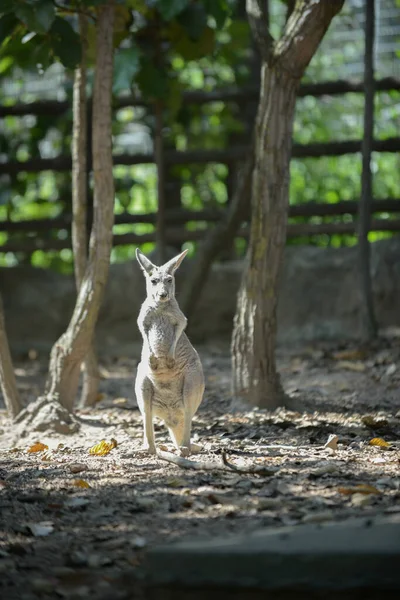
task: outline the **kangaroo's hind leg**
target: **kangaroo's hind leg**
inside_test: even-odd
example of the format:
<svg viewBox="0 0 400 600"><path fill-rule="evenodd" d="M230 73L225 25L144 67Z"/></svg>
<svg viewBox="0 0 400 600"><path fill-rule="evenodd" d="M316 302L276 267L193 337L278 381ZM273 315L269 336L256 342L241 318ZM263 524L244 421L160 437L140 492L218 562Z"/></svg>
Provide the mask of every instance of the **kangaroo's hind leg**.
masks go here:
<svg viewBox="0 0 400 600"><path fill-rule="evenodd" d="M189 375L185 376L182 389L183 399L183 415L177 419L177 423L169 427L171 437L183 457L193 453L200 451L201 447L190 440L192 419L198 408L202 400L204 391L204 379L202 371L198 371Z"/></svg>
<svg viewBox="0 0 400 600"><path fill-rule="evenodd" d="M142 372L139 364L135 385L135 390L138 406L142 415L144 435L143 449L148 451L151 454L156 454L156 450L154 434L153 417L152 403L153 399L153 387L151 382L145 374Z"/></svg>

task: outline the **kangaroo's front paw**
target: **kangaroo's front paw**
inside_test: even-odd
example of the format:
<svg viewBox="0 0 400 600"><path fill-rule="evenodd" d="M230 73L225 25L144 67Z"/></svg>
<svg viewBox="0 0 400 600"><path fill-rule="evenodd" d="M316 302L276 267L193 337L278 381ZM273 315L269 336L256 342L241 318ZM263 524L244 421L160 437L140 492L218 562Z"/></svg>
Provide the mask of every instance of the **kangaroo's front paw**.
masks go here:
<svg viewBox="0 0 400 600"><path fill-rule="evenodd" d="M156 356L155 355L151 354L149 359L149 363L152 370L157 370L158 366L158 360Z"/></svg>
<svg viewBox="0 0 400 600"><path fill-rule="evenodd" d="M171 369L175 367L175 358L173 356L169 355L168 355L166 359L166 362L167 368Z"/></svg>

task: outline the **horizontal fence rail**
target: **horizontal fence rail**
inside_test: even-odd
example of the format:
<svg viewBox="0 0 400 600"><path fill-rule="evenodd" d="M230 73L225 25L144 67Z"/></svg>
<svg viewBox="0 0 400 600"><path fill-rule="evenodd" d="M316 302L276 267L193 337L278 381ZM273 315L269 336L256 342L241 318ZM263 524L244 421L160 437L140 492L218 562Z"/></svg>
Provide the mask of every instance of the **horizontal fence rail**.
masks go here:
<svg viewBox="0 0 400 600"><path fill-rule="evenodd" d="M22 240L10 240L0 246L0 253L13 252L31 253L37 250L59 250L71 248L70 228L71 224L71 216L62 216L54 218L20 221L0 221L0 231L9 232L23 232L29 236ZM206 223L216 223L222 219L226 213L221 209L210 208L197 211L171 209L165 211L165 220L168 225L166 236L166 243L183 243L187 241L201 241L207 233L206 228L191 230L184 228L189 222ZM358 200L349 200L333 204L312 202L289 206L289 218L331 217L348 215L355 216L358 211ZM288 238L317 235L356 234L357 224L354 220L348 223L338 222L312 223L288 223ZM157 237L154 231L146 234L127 233L114 235L113 245L117 246L155 242ZM132 214L124 213L115 216L115 225L156 224L156 213ZM373 201L371 209L373 214L392 213L400 213L400 199L378 199ZM371 231L386 231L395 232L400 231L400 219L390 218L374 218L371 223ZM43 239L29 235L39 232L63 231L69 232L64 239ZM243 224L236 237L248 238L249 230L247 224Z"/></svg>
<svg viewBox="0 0 400 600"><path fill-rule="evenodd" d="M249 150L248 146L238 146L233 148L221 149L177 151L166 151L164 159L166 164L174 165L179 164L230 163L242 160L248 155ZM292 158L318 158L324 156L339 156L361 152L361 140L349 140L336 142L301 144L294 144L292 150ZM22 172L40 172L50 170L59 172L71 170L72 164L71 156L64 155L53 158L34 158L23 161L12 161L0 163L0 174L15 175ZM131 166L141 164L154 164L154 154L120 154L113 157L114 166ZM393 137L385 139L373 141L373 150L379 152L387 152L392 153L400 151L400 137Z"/></svg>
<svg viewBox="0 0 400 600"><path fill-rule="evenodd" d="M345 234L355 234L358 226L354 223L327 223L315 224L305 223L288 225L287 237L291 238L303 236ZM59 251L65 249L71 249L71 240L69 236L62 240L54 239L43 240L36 238L26 239L22 241L9 241L0 247L0 252L4 253L9 252L17 253L19 252L28 254L38 250L48 251L53 250ZM166 243L179 244L189 241L202 241L207 234L207 229L200 229L192 231L182 228L176 229L171 228L166 230ZM139 245L150 242L156 242L156 232L142 234L130 233L113 235L113 246L134 245ZM395 232L400 231L400 219L373 219L369 231L377 231L382 232L386 231ZM248 226L243 226L237 233L236 237L248 239L250 230Z"/></svg>
<svg viewBox="0 0 400 600"><path fill-rule="evenodd" d="M254 101L258 99L259 89L256 85L239 89L225 89L206 92L198 90L189 91L182 93L182 100L184 104L203 104L215 102L230 102L243 103L249 101ZM60 116L73 108L70 101L47 100L0 106L0 117L33 115L40 116ZM347 93L364 93L363 81L338 80L318 83L306 83L299 86L298 97L312 96L317 97L339 95ZM115 100L113 106L115 110L129 107L150 106L141 96L130 95ZM376 91L400 91L400 78L387 77L376 81L375 86Z"/></svg>
<svg viewBox="0 0 400 600"><path fill-rule="evenodd" d="M319 217L351 215L357 215L358 209L358 200L347 200L334 203L323 203L309 202L302 204L290 205L289 210L289 218L302 217ZM16 221L0 221L0 231L9 232L32 232L47 231L53 229L68 229L71 225L72 215L63 215L59 217ZM181 209L166 209L165 214L166 223L174 225L183 225L189 222L217 222L225 215L225 209L209 208L196 211ZM137 224L143 223L156 224L156 213L141 213L135 214L123 213L115 215L114 225ZM393 213L400 212L400 199L377 199L372 202L371 213Z"/></svg>

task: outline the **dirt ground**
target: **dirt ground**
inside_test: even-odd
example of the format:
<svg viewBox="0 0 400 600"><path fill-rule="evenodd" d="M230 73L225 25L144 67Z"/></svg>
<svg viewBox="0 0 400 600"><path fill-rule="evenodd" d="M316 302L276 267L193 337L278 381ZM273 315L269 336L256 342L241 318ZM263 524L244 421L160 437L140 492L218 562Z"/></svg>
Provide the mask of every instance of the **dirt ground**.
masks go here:
<svg viewBox="0 0 400 600"><path fill-rule="evenodd" d="M77 411L80 428L76 434L63 436L41 432L17 440L3 409L0 415L0 595L3 600L32 600L36 598L130 598L147 550L157 544L182 538L248 532L261 527L340 520L352 516L400 512L400 337L382 340L366 350L346 345L320 345L278 350L279 366L287 393L299 403L299 411L232 410L230 392L230 364L228 343L199 348L206 376L207 387L204 402L194 421L193 436L205 449L190 460L216 463L212 470L189 470L141 452L141 418L133 400L133 383L137 361L128 356L102 361L102 395L95 409ZM18 385L25 403L42 392L47 363L34 357L17 365ZM103 440L115 439L119 444L104 456L89 455L89 448ZM265 467L259 474L234 471L222 465L223 451L233 465L246 470ZM166 431L161 424L156 426L157 445L170 446ZM49 446L40 452L27 452L36 440ZM337 448L324 447L330 435L338 437ZM383 439L386 445L370 445L373 438Z"/></svg>

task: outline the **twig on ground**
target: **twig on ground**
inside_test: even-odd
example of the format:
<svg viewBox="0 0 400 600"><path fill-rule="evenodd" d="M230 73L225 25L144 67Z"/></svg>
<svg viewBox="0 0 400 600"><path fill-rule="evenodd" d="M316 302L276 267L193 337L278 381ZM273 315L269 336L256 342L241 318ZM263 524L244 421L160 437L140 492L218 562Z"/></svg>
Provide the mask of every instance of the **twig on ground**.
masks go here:
<svg viewBox="0 0 400 600"><path fill-rule="evenodd" d="M215 462L207 461L193 461L176 455L170 452L159 450L157 452L157 456L163 460L175 464L180 467L185 469L202 470L210 471L215 470L227 470L220 464Z"/></svg>
<svg viewBox="0 0 400 600"><path fill-rule="evenodd" d="M245 474L252 474L262 476L272 476L277 472L278 468L271 467L267 467L260 465L253 465L249 467L239 467L232 463L228 462L226 452L222 452L222 456L223 464L231 470L238 473Z"/></svg>
<svg viewBox="0 0 400 600"><path fill-rule="evenodd" d="M233 471L242 474L252 474L262 476L270 476L275 474L278 469L276 468L261 466L239 467L228 461L225 452L222 453L222 458L223 464L210 461L193 461L189 459L181 457L169 452L158 450L156 455L161 459L174 464L182 468L187 469L210 471Z"/></svg>

